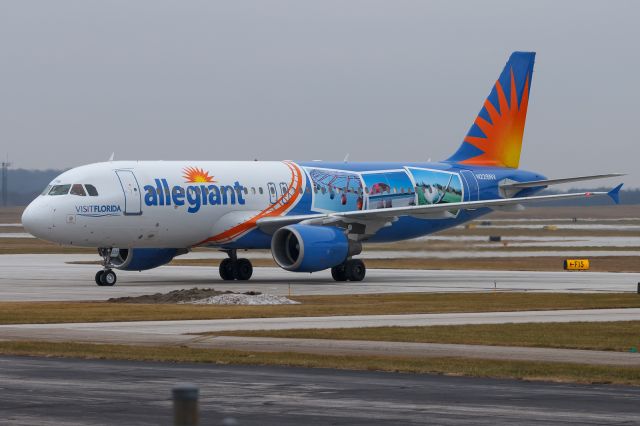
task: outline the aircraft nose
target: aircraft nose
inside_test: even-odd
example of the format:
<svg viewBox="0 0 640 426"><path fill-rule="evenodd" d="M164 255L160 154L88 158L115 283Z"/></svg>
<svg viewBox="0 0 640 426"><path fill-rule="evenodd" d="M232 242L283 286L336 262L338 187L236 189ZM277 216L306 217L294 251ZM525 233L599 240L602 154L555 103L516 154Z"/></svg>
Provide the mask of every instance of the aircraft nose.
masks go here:
<svg viewBox="0 0 640 426"><path fill-rule="evenodd" d="M51 220L50 209L48 206L44 205L37 200L35 200L28 205L24 211L21 218L22 224L26 231L39 238L45 239L50 230Z"/></svg>

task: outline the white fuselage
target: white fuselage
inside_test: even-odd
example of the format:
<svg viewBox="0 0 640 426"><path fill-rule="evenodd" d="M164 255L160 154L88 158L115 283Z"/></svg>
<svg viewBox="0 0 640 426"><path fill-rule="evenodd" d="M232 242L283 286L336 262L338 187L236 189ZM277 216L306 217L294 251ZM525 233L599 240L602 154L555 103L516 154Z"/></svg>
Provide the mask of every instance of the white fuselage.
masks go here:
<svg viewBox="0 0 640 426"><path fill-rule="evenodd" d="M25 211L23 218L28 231L38 237L68 245L95 247L190 247L198 244L221 245L230 238L237 238L252 224L242 225L277 209L285 214L296 202L305 188L304 175L298 167L286 162L204 162L156 161L98 163L76 168L59 175L50 185L83 185L85 195L70 193L59 195L40 195ZM87 194L86 185L94 185L99 195L93 196Z"/></svg>

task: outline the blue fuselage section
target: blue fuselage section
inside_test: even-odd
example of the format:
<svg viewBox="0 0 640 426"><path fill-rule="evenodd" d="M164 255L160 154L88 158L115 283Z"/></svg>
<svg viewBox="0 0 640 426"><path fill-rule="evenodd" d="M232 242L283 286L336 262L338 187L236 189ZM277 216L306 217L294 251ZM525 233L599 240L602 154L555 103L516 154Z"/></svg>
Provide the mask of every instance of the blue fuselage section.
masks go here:
<svg viewBox="0 0 640 426"><path fill-rule="evenodd" d="M503 168L462 166L456 163L439 162L435 163L347 163L308 162L296 163L305 170L306 186L311 189L305 192L301 199L286 215L299 215L417 205L486 200L505 198L500 194L500 183L510 183L546 179L543 175L518 169ZM424 236L459 225L491 212L488 208L454 211L451 218L426 219L407 216L400 217L389 226L382 228L366 241L373 242L392 242ZM271 236L257 229L228 245L228 248L270 248ZM514 196L530 196L544 188L525 188Z"/></svg>

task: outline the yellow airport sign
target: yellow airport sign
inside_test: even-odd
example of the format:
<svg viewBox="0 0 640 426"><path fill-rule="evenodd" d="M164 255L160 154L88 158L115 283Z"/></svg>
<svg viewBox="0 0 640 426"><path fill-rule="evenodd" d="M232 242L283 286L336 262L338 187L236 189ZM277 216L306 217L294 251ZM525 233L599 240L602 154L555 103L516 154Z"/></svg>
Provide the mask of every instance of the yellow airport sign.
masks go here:
<svg viewBox="0 0 640 426"><path fill-rule="evenodd" d="M589 270L590 268L590 263L588 259L568 259L564 261L564 269L567 270Z"/></svg>

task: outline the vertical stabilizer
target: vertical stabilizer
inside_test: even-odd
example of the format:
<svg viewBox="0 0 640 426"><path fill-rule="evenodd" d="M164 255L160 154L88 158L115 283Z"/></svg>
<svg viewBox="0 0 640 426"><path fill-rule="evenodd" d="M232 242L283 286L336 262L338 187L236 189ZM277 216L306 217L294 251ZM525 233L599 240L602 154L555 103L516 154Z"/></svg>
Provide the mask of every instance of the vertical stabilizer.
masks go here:
<svg viewBox="0 0 640 426"><path fill-rule="evenodd" d="M535 52L513 52L506 65L492 89L483 106L457 152L446 161L469 165L517 168L519 164L535 56Z"/></svg>

